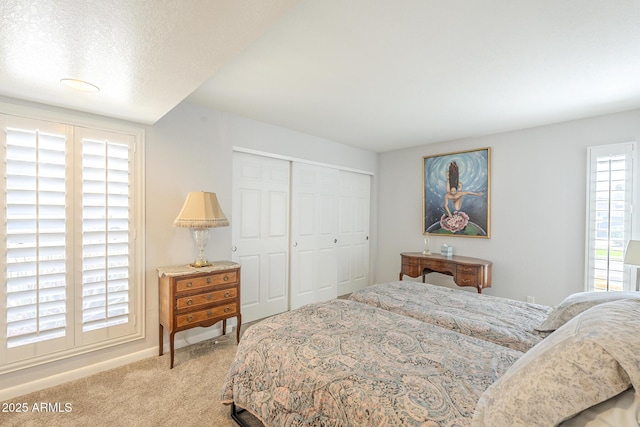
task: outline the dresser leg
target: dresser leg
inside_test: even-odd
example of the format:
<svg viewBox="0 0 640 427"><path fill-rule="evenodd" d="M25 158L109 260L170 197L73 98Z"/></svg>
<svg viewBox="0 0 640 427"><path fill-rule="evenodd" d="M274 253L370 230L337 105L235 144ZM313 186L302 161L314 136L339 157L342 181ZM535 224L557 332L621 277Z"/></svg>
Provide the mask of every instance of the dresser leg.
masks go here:
<svg viewBox="0 0 640 427"><path fill-rule="evenodd" d="M223 319L222 332L223 335L226 335L226 324L227 320L225 319Z"/></svg>
<svg viewBox="0 0 640 427"><path fill-rule="evenodd" d="M237 317L237 343L239 343L241 334L241 314L239 314L235 317Z"/></svg>
<svg viewBox="0 0 640 427"><path fill-rule="evenodd" d="M170 336L170 369L172 369L174 365L174 337L175 333L173 332L169 334Z"/></svg>
<svg viewBox="0 0 640 427"><path fill-rule="evenodd" d="M163 326L161 323L159 326L159 356L162 356L163 354Z"/></svg>

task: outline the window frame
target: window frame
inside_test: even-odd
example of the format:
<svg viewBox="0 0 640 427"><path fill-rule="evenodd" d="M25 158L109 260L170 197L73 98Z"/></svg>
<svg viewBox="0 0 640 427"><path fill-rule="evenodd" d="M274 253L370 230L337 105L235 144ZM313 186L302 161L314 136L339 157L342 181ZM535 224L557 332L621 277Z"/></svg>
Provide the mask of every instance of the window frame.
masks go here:
<svg viewBox="0 0 640 427"><path fill-rule="evenodd" d="M0 102L0 126L4 132L7 120L49 122L55 125L66 126L69 130L64 134L73 138L72 145L77 146L82 134L86 130L96 133L119 134L132 138L130 204L131 213L130 254L129 252L131 297L132 297L130 319L133 324L129 333L115 338L105 337L95 340L80 340L57 351L46 354L12 360L7 358L6 335L6 321L2 321L3 326L0 331L0 374L11 372L63 359L130 342L144 339L146 333L145 246L145 182L145 129L140 125L117 120L81 114L75 115L53 108L49 110ZM67 294L68 303L66 340L73 342L77 337L77 325L83 322L75 318L82 313L82 294L76 290L82 288L81 284L67 282L67 288L76 288ZM72 222L67 231L67 244L72 245L74 251L81 251L82 245L78 246L78 239L82 240L82 227L78 227L78 212L82 207L68 205L66 209L70 215L66 221ZM74 169L73 185L67 191L74 193L75 198L80 188L82 164L78 162L78 153L67 154L68 163L67 167ZM5 285L0 292L0 316L6 320L7 310L6 304L7 298L5 268L0 268L0 279ZM82 277L82 266L72 263L76 277ZM5 207L0 212L0 220L6 228ZM0 249L3 257L2 263L6 262L6 246L2 245ZM4 168L0 178L4 189L6 184L6 175ZM69 321L73 322L74 329L69 329ZM81 254L73 259L83 259Z"/></svg>
<svg viewBox="0 0 640 427"><path fill-rule="evenodd" d="M627 150L630 164L624 171L630 170L631 176L624 181L632 187L624 191L631 196L625 199L625 215L629 215L628 219L623 222L627 224L621 249L622 255L619 261L622 265L622 291L636 290L636 276L635 271L630 271L636 267L623 264L624 253L629 240L637 239L638 217L633 211L638 199L637 191L640 187L639 182L640 174L637 168L637 159L638 153L636 140L627 142L607 144L587 147L586 166L586 210L585 233L585 268L584 291L589 292L598 291L595 287L595 281L593 271L595 267L592 263L592 253L595 249L596 244L592 232L597 234L597 218L595 205L598 201L595 197L596 189L592 188L592 183L596 183L593 178L597 171L594 166L598 154L607 151L617 152L621 154ZM616 292L615 288L605 292ZM610 226L611 218L606 219ZM610 270L608 265L606 271Z"/></svg>

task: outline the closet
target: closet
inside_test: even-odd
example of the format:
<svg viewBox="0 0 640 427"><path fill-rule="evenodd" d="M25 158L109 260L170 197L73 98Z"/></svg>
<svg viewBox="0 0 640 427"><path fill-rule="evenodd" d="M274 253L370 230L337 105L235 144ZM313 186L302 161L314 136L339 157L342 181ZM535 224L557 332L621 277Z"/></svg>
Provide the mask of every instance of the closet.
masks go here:
<svg viewBox="0 0 640 427"><path fill-rule="evenodd" d="M241 309L244 322L260 319L310 303L334 298L368 285L369 273L370 175L307 162L233 151L232 209L232 259L242 265Z"/></svg>

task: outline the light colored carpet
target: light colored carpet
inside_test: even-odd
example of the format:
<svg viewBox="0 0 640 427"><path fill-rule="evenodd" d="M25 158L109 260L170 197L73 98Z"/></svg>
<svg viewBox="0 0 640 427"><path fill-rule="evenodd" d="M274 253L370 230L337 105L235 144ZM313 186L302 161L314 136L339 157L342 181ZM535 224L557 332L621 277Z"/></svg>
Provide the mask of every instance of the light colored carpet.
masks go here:
<svg viewBox="0 0 640 427"><path fill-rule="evenodd" d="M230 407L220 403L222 385L236 351L235 333L227 335L176 350L174 368L169 370L169 354L150 358L88 377L12 399L9 403L28 403L30 411L26 413L0 413L0 426L45 426L50 427L65 426L207 426L224 427L238 426L229 415ZM31 411L33 405L41 402L58 404L63 411L66 403L71 404L71 412L52 413ZM262 426L257 420L246 412L241 416L250 418L251 425Z"/></svg>

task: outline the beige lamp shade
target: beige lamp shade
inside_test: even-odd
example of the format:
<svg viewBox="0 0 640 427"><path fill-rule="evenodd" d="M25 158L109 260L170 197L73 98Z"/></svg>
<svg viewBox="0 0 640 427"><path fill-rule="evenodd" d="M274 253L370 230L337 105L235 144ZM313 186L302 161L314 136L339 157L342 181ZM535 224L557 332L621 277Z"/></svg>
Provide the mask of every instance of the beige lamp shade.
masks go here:
<svg viewBox="0 0 640 427"><path fill-rule="evenodd" d="M624 260L624 264L636 265L640 265L640 240L629 240L625 253Z"/></svg>
<svg viewBox="0 0 640 427"><path fill-rule="evenodd" d="M189 192L183 207L178 216L174 221L174 227L195 228L211 228L227 226L230 225L218 202L216 194L208 192Z"/></svg>

